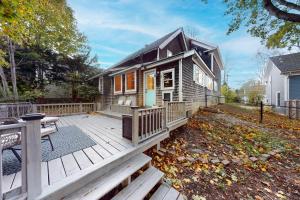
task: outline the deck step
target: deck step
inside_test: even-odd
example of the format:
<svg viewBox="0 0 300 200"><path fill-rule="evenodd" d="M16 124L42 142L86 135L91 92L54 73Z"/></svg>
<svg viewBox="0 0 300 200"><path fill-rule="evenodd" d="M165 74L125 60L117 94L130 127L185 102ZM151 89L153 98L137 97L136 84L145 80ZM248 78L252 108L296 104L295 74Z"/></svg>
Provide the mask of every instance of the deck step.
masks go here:
<svg viewBox="0 0 300 200"><path fill-rule="evenodd" d="M64 199L73 200L95 200L99 199L109 192L141 168L147 164L151 161L150 157L144 154L140 154L136 156L135 156L121 164L104 175L100 177L94 181L90 183L76 192L64 198Z"/></svg>
<svg viewBox="0 0 300 200"><path fill-rule="evenodd" d="M153 167L149 167L143 174L138 177L131 183L116 195L112 200L142 200L162 178L164 174L159 170Z"/></svg>
<svg viewBox="0 0 300 200"><path fill-rule="evenodd" d="M104 110L102 111L95 111L99 114L107 117L118 119L122 119L122 113L113 112L108 110Z"/></svg>
<svg viewBox="0 0 300 200"><path fill-rule="evenodd" d="M164 183L160 185L160 186L151 197L150 200L185 200L185 197L182 195L176 190L165 183Z"/></svg>

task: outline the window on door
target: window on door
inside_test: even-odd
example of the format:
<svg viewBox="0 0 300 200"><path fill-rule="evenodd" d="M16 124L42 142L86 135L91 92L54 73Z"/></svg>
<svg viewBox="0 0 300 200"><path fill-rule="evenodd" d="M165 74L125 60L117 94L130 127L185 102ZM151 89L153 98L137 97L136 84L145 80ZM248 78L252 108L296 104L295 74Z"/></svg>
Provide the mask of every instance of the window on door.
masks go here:
<svg viewBox="0 0 300 200"><path fill-rule="evenodd" d="M170 69L168 70L162 71L161 74L161 89L164 90L170 89L174 89L174 78L175 80L174 73L174 69Z"/></svg>

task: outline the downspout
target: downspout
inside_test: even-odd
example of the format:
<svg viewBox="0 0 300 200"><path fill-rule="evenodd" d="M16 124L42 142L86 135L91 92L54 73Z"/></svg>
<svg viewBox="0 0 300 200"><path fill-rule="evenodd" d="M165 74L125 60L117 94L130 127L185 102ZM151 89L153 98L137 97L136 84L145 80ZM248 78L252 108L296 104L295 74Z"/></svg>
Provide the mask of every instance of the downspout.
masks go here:
<svg viewBox="0 0 300 200"><path fill-rule="evenodd" d="M182 89L183 91L182 76L182 59L180 59L179 62L179 92L178 90L179 96L179 100L180 102L183 101L183 96Z"/></svg>

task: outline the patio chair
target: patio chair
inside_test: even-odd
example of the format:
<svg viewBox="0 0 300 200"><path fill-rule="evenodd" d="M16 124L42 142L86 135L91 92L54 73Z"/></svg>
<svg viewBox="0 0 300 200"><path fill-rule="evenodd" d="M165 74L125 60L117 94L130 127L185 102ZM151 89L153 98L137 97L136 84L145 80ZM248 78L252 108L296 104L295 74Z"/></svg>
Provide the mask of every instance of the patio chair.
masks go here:
<svg viewBox="0 0 300 200"><path fill-rule="evenodd" d="M5 150L11 150L12 152L21 163L21 159L20 155L16 151L21 149L13 148L17 145L20 145L21 143L21 133L19 132L15 132L17 133L9 133L1 135L0 138L2 146L2 152ZM19 123L17 122L19 121L14 118L1 118L0 120L0 124L3 125L14 124Z"/></svg>
<svg viewBox="0 0 300 200"><path fill-rule="evenodd" d="M44 127L46 128L41 128L41 137L42 141L49 141L51 148L52 151L54 151L54 149L52 141L50 135L51 134L55 132L56 132L57 126L56 128L52 127Z"/></svg>
<svg viewBox="0 0 300 200"><path fill-rule="evenodd" d="M59 119L58 117L45 117L41 120L41 124L43 128L46 128L47 125L53 125L55 126L57 131L58 131L58 128L57 123Z"/></svg>

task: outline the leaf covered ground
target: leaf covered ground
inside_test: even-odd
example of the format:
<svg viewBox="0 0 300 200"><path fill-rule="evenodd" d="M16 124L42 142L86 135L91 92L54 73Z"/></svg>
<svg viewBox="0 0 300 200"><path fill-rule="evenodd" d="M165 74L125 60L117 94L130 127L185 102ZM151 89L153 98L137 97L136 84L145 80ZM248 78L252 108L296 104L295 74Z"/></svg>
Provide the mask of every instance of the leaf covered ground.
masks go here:
<svg viewBox="0 0 300 200"><path fill-rule="evenodd" d="M198 200L209 199L255 199L259 200L266 199L300 199L300 121L294 120L268 112L264 113L264 124L258 124L258 112L255 110L248 110L235 106L227 105L223 105L210 109L201 110L192 117L186 126L173 132L171 137L162 143L162 149L158 153L154 148L147 152L153 159L153 165L163 171L166 175L165 181L171 184L190 199Z"/></svg>

